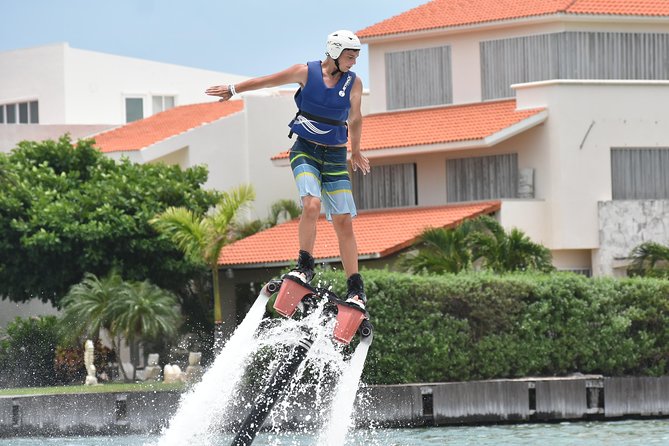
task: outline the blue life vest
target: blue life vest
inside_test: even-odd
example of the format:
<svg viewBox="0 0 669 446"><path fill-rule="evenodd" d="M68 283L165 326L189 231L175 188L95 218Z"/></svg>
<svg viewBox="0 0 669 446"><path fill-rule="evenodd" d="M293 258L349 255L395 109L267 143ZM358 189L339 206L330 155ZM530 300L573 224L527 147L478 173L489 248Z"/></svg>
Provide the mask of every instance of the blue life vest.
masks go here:
<svg viewBox="0 0 669 446"><path fill-rule="evenodd" d="M354 72L350 71L343 73L335 86L330 88L325 85L320 61L307 62L308 70L307 84L295 93L295 101L299 111L290 123L291 130L289 137L294 133L304 138L323 145L346 145L348 138L348 130L346 122L350 111L350 94L356 76Z"/></svg>

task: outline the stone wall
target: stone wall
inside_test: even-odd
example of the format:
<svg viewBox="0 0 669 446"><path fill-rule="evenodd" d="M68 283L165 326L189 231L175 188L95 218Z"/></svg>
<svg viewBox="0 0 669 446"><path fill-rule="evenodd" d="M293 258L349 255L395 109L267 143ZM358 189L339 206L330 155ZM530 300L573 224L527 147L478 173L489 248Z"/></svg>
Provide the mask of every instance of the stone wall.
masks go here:
<svg viewBox="0 0 669 446"><path fill-rule="evenodd" d="M669 200L617 200L598 203L599 237L599 249L593 260L593 274L599 276L624 275L626 262L624 261L635 247L644 242L651 241L669 245ZM615 265L621 266L617 271Z"/></svg>
<svg viewBox="0 0 669 446"><path fill-rule="evenodd" d="M640 377L606 378L599 376L578 376L565 378L536 378L450 383L439 383L362 387L356 401L356 426L361 427L376 425L399 427L440 425L479 424L505 422L543 422L565 420L600 420L630 417L666 417L669 413L669 377ZM177 408L180 394L176 392L130 392L36 396L0 397L0 437L51 435L97 435L159 432L167 423ZM300 408L284 417L288 428L326 422L318 417L307 417L306 409L314 405L300 404ZM270 415L269 423L276 422Z"/></svg>

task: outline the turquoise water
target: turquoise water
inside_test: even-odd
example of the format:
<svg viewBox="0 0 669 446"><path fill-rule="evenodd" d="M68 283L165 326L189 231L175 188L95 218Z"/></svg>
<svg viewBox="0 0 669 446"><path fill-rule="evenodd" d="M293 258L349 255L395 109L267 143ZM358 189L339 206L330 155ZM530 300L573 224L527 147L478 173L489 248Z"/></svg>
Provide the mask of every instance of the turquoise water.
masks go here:
<svg viewBox="0 0 669 446"><path fill-rule="evenodd" d="M535 446L540 444L547 446L624 446L669 445L669 420L632 420L615 422L584 422L549 424L526 424L499 426L447 427L406 429L368 429L351 432L345 446L432 446L441 445L458 446L462 445L475 446ZM155 444L157 438L153 436L122 436L114 437L0 439L0 446L33 446L42 445L77 446L139 446ZM275 435L261 434L252 445L257 446L316 446L316 436L295 434ZM233 437L223 435L216 446L228 446Z"/></svg>

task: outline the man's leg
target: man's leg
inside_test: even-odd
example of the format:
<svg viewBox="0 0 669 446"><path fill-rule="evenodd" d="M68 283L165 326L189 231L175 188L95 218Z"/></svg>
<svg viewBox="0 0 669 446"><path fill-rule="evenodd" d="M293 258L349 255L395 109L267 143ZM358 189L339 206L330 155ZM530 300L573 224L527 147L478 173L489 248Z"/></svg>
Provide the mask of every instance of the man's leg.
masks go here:
<svg viewBox="0 0 669 446"><path fill-rule="evenodd" d="M303 205L302 212L298 228L298 236L300 249L298 255L296 267L292 269L289 274L300 278L303 282L308 283L313 279L315 267L315 261L312 255L316 236L317 222L320 212L321 202L319 198L309 195L302 197Z"/></svg>
<svg viewBox="0 0 669 446"><path fill-rule="evenodd" d="M358 271L358 257L357 244L352 225L352 219L350 214L340 214L338 215L332 215L332 221L338 239L340 251L340 255L347 278L347 293L346 300L350 302L352 301L363 307L366 303L366 296L364 292L364 286L362 278Z"/></svg>
<svg viewBox="0 0 669 446"><path fill-rule="evenodd" d="M317 222L320 215L321 205L321 201L319 198L309 195L302 197L303 206L298 229L298 233L300 249L311 254L313 253L316 238L317 226Z"/></svg>
<svg viewBox="0 0 669 446"><path fill-rule="evenodd" d="M358 256L357 245L352 225L352 219L350 214L341 214L337 215L332 215L332 222L338 239L340 254L342 261L343 267L347 277L349 277L353 274L358 273Z"/></svg>

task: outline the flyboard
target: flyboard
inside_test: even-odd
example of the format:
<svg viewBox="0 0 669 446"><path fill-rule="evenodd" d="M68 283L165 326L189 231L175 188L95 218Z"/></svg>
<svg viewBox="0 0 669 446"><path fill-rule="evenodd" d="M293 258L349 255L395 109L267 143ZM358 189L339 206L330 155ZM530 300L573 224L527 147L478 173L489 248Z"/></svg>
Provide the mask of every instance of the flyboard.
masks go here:
<svg viewBox="0 0 669 446"><path fill-rule="evenodd" d="M360 343L365 345L365 351L373 340L373 329L368 312L357 305L343 300L330 290L314 287L291 275L285 275L280 279L272 280L263 287L257 299L265 299L277 292L273 307L282 317L291 318L300 310L303 315L311 314L315 311L321 311L320 317L324 322L336 318L332 335L335 341L344 344L349 344L357 333L360 337ZM304 329L302 337L296 343L284 361L278 365L273 372L263 393L256 399L250 412L242 424L231 446L250 446L277 401L281 398L291 379L305 358L314 341L314 336L308 329Z"/></svg>

